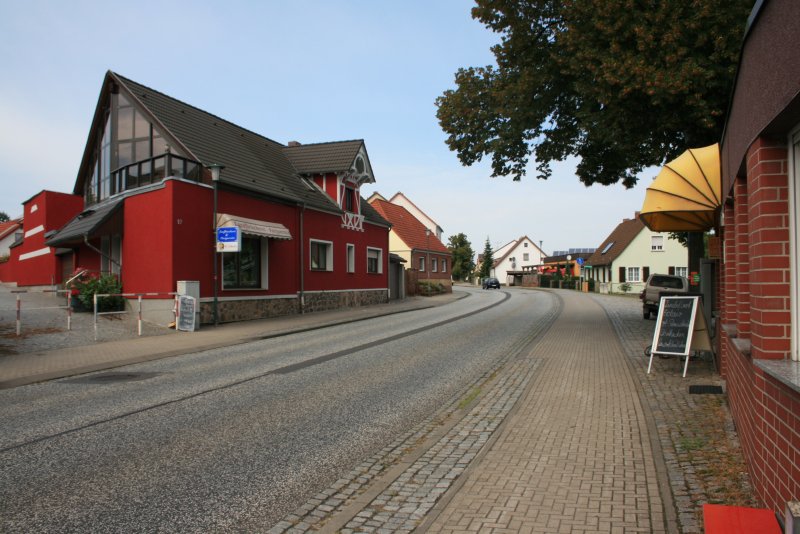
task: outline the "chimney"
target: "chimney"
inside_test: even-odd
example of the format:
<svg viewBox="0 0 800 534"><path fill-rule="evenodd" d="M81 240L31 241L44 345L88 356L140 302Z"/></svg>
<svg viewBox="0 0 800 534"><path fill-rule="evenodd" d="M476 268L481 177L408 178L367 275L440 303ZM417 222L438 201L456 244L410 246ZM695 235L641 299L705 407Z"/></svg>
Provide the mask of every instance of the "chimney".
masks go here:
<svg viewBox="0 0 800 534"><path fill-rule="evenodd" d="M641 213L640 211L636 211L634 217L634 219L639 219L640 217L640 213Z"/></svg>
<svg viewBox="0 0 800 534"><path fill-rule="evenodd" d="M288 144L289 147L296 147L301 145L302 144L296 141L289 141Z"/></svg>

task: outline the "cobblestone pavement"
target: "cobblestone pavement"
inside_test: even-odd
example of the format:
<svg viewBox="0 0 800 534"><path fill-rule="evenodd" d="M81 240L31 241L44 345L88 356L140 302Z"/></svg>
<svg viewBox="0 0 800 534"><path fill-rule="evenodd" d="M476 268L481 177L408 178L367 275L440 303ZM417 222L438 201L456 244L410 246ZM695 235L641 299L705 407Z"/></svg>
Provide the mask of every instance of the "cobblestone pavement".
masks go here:
<svg viewBox="0 0 800 534"><path fill-rule="evenodd" d="M755 506L725 397L721 395L695 395L688 392L689 385L724 385L710 360L690 360L688 378L681 378L681 360L656 358L649 376L644 349L651 343L655 322L642 320L640 301L627 297L556 292L572 309L548 331L537 336L532 350L507 361L477 382L478 399L462 409L457 399L428 422L399 439L272 528L269 532L395 532L426 531L457 532L702 532L702 503ZM594 315L583 313L596 302ZM580 301L582 310L575 314L575 301Z"/></svg>
<svg viewBox="0 0 800 534"><path fill-rule="evenodd" d="M682 378L683 362L678 358L663 359L655 357L650 375L646 373L649 358L643 354L652 341L656 321L642 319L640 300L636 299L604 295L592 295L606 310L624 347L650 418L656 429L681 532L688 534L703 532L702 521L702 503L744 506L759 506L754 496L725 394L689 394L689 385L711 385L725 387L725 382L716 371L712 358L690 359L687 376Z"/></svg>

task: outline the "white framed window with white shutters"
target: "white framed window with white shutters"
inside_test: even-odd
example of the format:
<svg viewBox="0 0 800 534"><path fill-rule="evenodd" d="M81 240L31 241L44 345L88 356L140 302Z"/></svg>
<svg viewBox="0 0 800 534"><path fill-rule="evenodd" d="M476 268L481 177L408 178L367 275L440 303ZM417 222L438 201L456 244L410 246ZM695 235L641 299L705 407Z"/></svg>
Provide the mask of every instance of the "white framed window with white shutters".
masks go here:
<svg viewBox="0 0 800 534"><path fill-rule="evenodd" d="M382 256L383 251L378 248L367 247L367 272L373 274L381 274L383 265Z"/></svg>
<svg viewBox="0 0 800 534"><path fill-rule="evenodd" d="M355 244L347 244L346 247L347 273L355 273Z"/></svg>
<svg viewBox="0 0 800 534"><path fill-rule="evenodd" d="M651 252L664 252L664 236L660 235L651 235Z"/></svg>
<svg viewBox="0 0 800 534"><path fill-rule="evenodd" d="M626 274L626 282L633 283L641 281L640 274L640 267L628 267Z"/></svg>
<svg viewBox="0 0 800 534"><path fill-rule="evenodd" d="M688 267L677 267L677 265L674 269L674 274L677 276L688 277Z"/></svg>

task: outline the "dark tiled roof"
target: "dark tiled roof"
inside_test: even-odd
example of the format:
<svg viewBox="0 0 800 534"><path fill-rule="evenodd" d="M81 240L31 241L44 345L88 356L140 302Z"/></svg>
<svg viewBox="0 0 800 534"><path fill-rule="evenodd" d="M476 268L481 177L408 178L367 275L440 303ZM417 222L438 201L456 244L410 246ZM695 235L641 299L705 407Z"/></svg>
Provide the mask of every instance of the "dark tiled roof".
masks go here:
<svg viewBox="0 0 800 534"><path fill-rule="evenodd" d="M594 266L610 265L645 227L644 223L638 218L623 220L589 258L585 263ZM614 243L608 248L610 243Z"/></svg>
<svg viewBox="0 0 800 534"><path fill-rule="evenodd" d="M426 236L426 227L405 208L380 199L373 199L372 206L378 213L391 223L392 229L411 249L424 250L449 254L449 249L438 239L434 233Z"/></svg>
<svg viewBox="0 0 800 534"><path fill-rule="evenodd" d="M291 202L302 202L310 207L335 212L341 212L337 205L323 192L313 187L300 177L284 153L284 145L238 126L234 124L114 73L108 74L129 91L189 152L188 156L205 164L217 163L226 167L220 174L221 183L253 191Z"/></svg>
<svg viewBox="0 0 800 534"><path fill-rule="evenodd" d="M83 241L83 236L87 234L91 235L92 233L111 218L123 205L122 198L117 198L112 200L93 205L79 214L58 231L57 233L46 241L47 246L54 246Z"/></svg>
<svg viewBox="0 0 800 534"><path fill-rule="evenodd" d="M364 144L363 140L344 141L312 144L292 145L284 147L283 151L299 174L309 174L329 172L346 172L351 168L360 149Z"/></svg>

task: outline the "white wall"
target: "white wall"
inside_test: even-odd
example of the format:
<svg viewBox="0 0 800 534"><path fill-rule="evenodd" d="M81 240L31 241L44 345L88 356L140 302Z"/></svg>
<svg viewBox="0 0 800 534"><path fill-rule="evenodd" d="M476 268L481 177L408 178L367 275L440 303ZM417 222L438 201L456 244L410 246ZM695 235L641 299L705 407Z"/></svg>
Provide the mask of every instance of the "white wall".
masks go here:
<svg viewBox="0 0 800 534"><path fill-rule="evenodd" d="M644 228L623 252L613 263L611 271L612 280L614 283L612 291L619 292L619 267L626 267L626 280L631 286L630 293L639 293L644 287L643 271L645 267L649 267L649 274L667 274L670 267L688 267L688 249L675 240L669 239L669 233L660 233ZM627 279L627 271L629 267L639 268L639 282L633 282ZM652 250L652 236L662 236L663 250L659 251Z"/></svg>

